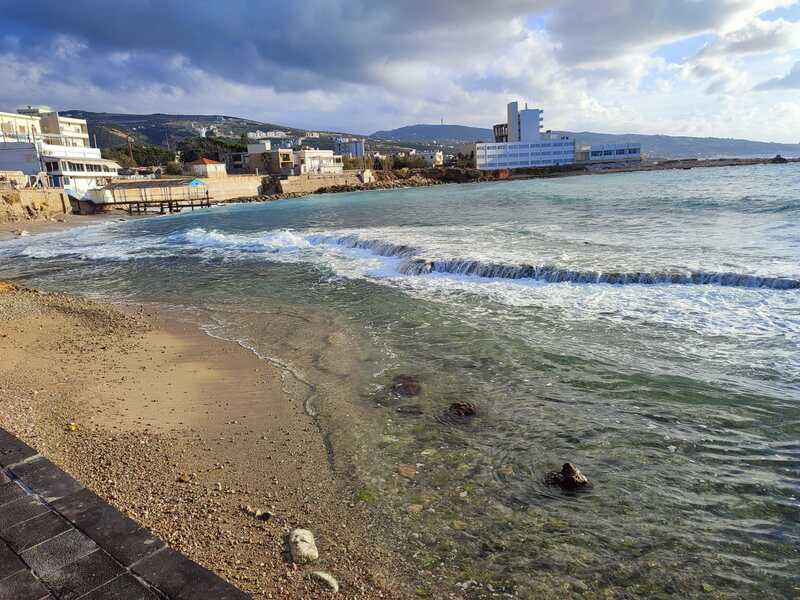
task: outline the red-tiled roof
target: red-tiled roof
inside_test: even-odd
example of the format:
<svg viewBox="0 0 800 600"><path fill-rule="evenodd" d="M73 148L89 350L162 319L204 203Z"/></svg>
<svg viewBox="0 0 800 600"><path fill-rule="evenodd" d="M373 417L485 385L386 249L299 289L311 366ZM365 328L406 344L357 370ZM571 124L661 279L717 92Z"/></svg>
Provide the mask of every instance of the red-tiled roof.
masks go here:
<svg viewBox="0 0 800 600"><path fill-rule="evenodd" d="M206 165L219 164L223 164L223 163L205 158L202 158L197 160L189 162L188 164L191 165Z"/></svg>

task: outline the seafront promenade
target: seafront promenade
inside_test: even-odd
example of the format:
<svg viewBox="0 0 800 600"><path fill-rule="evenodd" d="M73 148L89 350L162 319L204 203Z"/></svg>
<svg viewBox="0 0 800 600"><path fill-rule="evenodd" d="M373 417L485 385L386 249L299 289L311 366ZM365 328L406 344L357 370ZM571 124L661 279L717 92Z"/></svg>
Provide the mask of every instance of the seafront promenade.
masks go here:
<svg viewBox="0 0 800 600"><path fill-rule="evenodd" d="M251 597L168 546L145 528L123 514L12 434L0 428L0 586L0 600L111 600L244 600Z"/></svg>

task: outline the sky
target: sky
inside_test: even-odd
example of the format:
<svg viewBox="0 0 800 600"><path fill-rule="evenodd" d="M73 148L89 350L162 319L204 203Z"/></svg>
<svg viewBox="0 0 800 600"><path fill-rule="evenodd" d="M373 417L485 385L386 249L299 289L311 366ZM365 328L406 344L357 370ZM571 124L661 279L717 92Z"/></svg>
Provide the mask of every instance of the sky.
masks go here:
<svg viewBox="0 0 800 600"><path fill-rule="evenodd" d="M196 0L190 3L167 0L72 0L67 4L50 0L0 0L0 110L11 111L26 104L43 104L59 109L136 113L225 114L301 128L362 133L419 123L446 123L488 127L504 120L506 102L516 100L544 110L545 128L561 130L727 137L800 143L800 0L461 0L457 2L348 0L303 0L272 2L265 0Z"/></svg>

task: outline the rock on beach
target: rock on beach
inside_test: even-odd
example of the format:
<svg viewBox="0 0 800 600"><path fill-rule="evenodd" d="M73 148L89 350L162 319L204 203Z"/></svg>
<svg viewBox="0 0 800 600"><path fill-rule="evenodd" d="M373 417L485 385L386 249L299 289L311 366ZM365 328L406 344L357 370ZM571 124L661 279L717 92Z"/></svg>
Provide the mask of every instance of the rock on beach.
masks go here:
<svg viewBox="0 0 800 600"><path fill-rule="evenodd" d="M308 530L299 528L292 531L289 537L289 546L292 558L295 563L302 564L312 562L318 559L319 555L316 545L313 533Z"/></svg>

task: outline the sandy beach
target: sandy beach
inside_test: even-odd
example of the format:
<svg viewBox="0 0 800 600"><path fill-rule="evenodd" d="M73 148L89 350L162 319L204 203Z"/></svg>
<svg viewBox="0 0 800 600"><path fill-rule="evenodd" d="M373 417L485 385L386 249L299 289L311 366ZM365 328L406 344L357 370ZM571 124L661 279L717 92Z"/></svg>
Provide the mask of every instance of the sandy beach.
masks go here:
<svg viewBox="0 0 800 600"><path fill-rule="evenodd" d="M234 343L204 335L195 324L156 314L152 307L113 307L62 294L22 289L6 284L0 292L0 423L89 487L187 555L258 598L315 598L328 594L308 577L310 570L324 570L336 576L345 598L398 598L411 596L404 566L386 551L385 534L367 504L358 501L351 457L358 445L360 416L351 400L363 354L358 341L328 320L276 306L274 313L274 355L291 366L293 374ZM298 567L285 558L284 537L294 527L308 527L316 535L321 557L312 567ZM265 522L247 513L247 505L273 513ZM319 415L312 419L305 408L312 391Z"/></svg>

